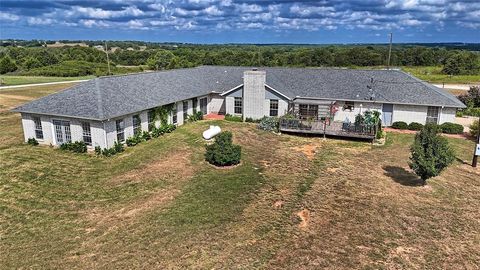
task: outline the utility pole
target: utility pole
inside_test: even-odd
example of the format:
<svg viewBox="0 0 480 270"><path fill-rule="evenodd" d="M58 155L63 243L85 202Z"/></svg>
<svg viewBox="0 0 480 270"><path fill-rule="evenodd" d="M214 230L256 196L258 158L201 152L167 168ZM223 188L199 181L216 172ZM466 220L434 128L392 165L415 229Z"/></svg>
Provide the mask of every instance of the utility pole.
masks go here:
<svg viewBox="0 0 480 270"><path fill-rule="evenodd" d="M392 47L392 43L393 33L390 33L389 49L388 58L387 65L387 69L390 69L391 53Z"/></svg>
<svg viewBox="0 0 480 270"><path fill-rule="evenodd" d="M477 167L478 159L478 153L477 149L480 148L480 116L479 119L479 126L478 128L476 141L474 153L473 154L472 167Z"/></svg>
<svg viewBox="0 0 480 270"><path fill-rule="evenodd" d="M110 67L109 58L107 43L105 40L105 50L107 58L108 74L109 75L111 75Z"/></svg>

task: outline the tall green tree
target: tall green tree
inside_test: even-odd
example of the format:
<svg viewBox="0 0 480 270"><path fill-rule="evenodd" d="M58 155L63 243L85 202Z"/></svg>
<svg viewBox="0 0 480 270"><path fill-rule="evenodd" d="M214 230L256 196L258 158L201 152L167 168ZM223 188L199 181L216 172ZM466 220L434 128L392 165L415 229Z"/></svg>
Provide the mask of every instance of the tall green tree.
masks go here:
<svg viewBox="0 0 480 270"><path fill-rule="evenodd" d="M0 74L3 74L17 70L17 66L13 60L8 56L5 56L0 59Z"/></svg>
<svg viewBox="0 0 480 270"><path fill-rule="evenodd" d="M454 154L448 143L447 139L439 135L440 129L438 125L432 124L427 124L421 131L416 134L414 143L411 147L411 155L409 165L412 170L421 178L424 185L427 179L438 175L454 161Z"/></svg>
<svg viewBox="0 0 480 270"><path fill-rule="evenodd" d="M172 65L172 61L174 61L175 56L172 52L165 50L162 49L157 52L154 56L149 58L147 61L147 65L151 68L155 70L161 70L169 68L170 65Z"/></svg>

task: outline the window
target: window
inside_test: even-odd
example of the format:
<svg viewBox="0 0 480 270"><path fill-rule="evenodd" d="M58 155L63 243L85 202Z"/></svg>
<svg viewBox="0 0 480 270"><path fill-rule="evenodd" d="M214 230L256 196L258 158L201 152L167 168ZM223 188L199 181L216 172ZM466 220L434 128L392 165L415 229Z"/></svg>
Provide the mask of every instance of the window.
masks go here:
<svg viewBox="0 0 480 270"><path fill-rule="evenodd" d="M242 114L242 98L240 97L235 97L234 100L234 113L237 114Z"/></svg>
<svg viewBox="0 0 480 270"><path fill-rule="evenodd" d="M70 123L69 121L59 120L52 120L55 129L55 133L57 144L61 144L71 142L71 136Z"/></svg>
<svg viewBox="0 0 480 270"><path fill-rule="evenodd" d="M437 124L438 122L439 111L439 107L428 107L427 112L427 113L426 123L433 123Z"/></svg>
<svg viewBox="0 0 480 270"><path fill-rule="evenodd" d="M316 119L318 115L318 105L304 104L300 104L299 106L299 110L300 118L305 119L310 118L314 118Z"/></svg>
<svg viewBox="0 0 480 270"><path fill-rule="evenodd" d="M354 102L350 101L345 101L345 103L343 107L344 112L346 110L353 111L354 109Z"/></svg>
<svg viewBox="0 0 480 270"><path fill-rule="evenodd" d="M150 110L147 112L148 124L148 131L152 131L152 130L155 125L155 114L154 110Z"/></svg>
<svg viewBox="0 0 480 270"><path fill-rule="evenodd" d="M120 120L116 120L116 124L117 140L119 142L124 142L125 138L124 133L124 120L122 119Z"/></svg>
<svg viewBox="0 0 480 270"><path fill-rule="evenodd" d="M177 124L177 104L175 104L173 105L172 114L172 122L173 124Z"/></svg>
<svg viewBox="0 0 480 270"><path fill-rule="evenodd" d="M88 122L82 122L81 124L83 132L83 141L88 145L92 145L92 141L91 132L90 123Z"/></svg>
<svg viewBox="0 0 480 270"><path fill-rule="evenodd" d="M270 101L270 116L278 116L278 102L280 101L272 99Z"/></svg>
<svg viewBox="0 0 480 270"><path fill-rule="evenodd" d="M132 117L133 123L133 127L134 135L138 135L141 134L141 122L140 115L133 115Z"/></svg>
<svg viewBox="0 0 480 270"><path fill-rule="evenodd" d="M192 104L193 110L194 115L197 111L198 101L198 100L199 99L195 98L191 100L193 101L192 102L193 106Z"/></svg>
<svg viewBox="0 0 480 270"><path fill-rule="evenodd" d="M201 98L200 101L200 111L201 109L202 114L206 115L207 113L207 98L205 97L206 98Z"/></svg>
<svg viewBox="0 0 480 270"><path fill-rule="evenodd" d="M41 121L42 120L38 117L33 117L34 124L35 128L35 135L36 139L40 139L42 140L44 139L42 126Z"/></svg>
<svg viewBox="0 0 480 270"><path fill-rule="evenodd" d="M188 117L188 101L183 101L183 119L185 123Z"/></svg>

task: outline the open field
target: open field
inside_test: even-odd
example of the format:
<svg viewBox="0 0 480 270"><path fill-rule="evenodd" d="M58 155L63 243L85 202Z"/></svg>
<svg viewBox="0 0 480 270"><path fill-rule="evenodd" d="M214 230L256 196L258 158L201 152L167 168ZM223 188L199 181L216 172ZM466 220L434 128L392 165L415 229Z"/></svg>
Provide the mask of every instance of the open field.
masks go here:
<svg viewBox="0 0 480 270"><path fill-rule="evenodd" d="M203 162L204 144L200 134L211 122L198 122L180 127L173 133L141 144L111 158L98 158L92 155L71 153L48 147L33 147L23 144L19 115L6 111L14 106L66 87L62 85L0 91L0 262L1 268L121 269L144 268L171 269L189 268L208 269L254 268L275 269L478 269L480 265L480 170L468 167L474 142L460 139L449 139L457 154L457 162L440 176L430 180L427 186L419 186L419 179L408 170L408 148L413 139L413 135L389 133L386 146L373 147L369 143L273 134L257 130L253 124L216 121L222 128L233 132L235 143L242 145L242 165L229 169L217 169Z"/></svg>
<svg viewBox="0 0 480 270"><path fill-rule="evenodd" d="M26 84L43 83L54 82L69 81L80 80L91 79L95 77L96 76L91 76L69 77L57 77L35 76L23 76L5 75L1 75L0 79L5 86L10 85L19 85Z"/></svg>
<svg viewBox="0 0 480 270"><path fill-rule="evenodd" d="M402 67L402 71L403 70L423 80L427 81L431 83L437 83L442 84L440 83L453 84L469 84L480 83L480 74L472 75L457 75L453 76L444 74L441 73L442 67L440 66L426 66L424 67L420 66L418 67Z"/></svg>

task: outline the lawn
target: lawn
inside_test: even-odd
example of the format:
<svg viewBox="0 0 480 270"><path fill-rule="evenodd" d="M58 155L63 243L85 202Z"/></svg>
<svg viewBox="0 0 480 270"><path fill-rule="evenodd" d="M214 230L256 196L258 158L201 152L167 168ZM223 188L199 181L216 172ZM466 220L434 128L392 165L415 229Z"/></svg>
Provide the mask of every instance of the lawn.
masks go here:
<svg viewBox="0 0 480 270"><path fill-rule="evenodd" d="M101 158L85 154L75 154L44 146L31 147L23 144L19 116L7 110L30 99L60 90L64 85L0 91L0 213L0 265L4 268L36 268L89 269L148 268L171 269L195 268L204 269L258 268L266 269L474 269L480 266L480 172L465 164L470 161L473 143L463 139L449 139L457 154L457 161L439 177L429 180L427 186L419 186L419 179L408 170L408 147L414 138L410 135L390 133L386 146L376 147L363 142L272 134L257 130L253 124L218 121L213 123L233 132L235 143L242 145L242 165L229 169L217 169L203 162L204 144L200 133L212 123L207 121L188 124L167 135L135 146L112 158Z"/></svg>
<svg viewBox="0 0 480 270"><path fill-rule="evenodd" d="M41 83L58 82L67 81L82 80L91 79L95 77L93 76L71 77L57 77L35 76L24 76L6 75L2 75L0 78L2 85L8 86L9 85L15 85L30 84Z"/></svg>
<svg viewBox="0 0 480 270"><path fill-rule="evenodd" d="M437 83L442 84L440 83L453 84L471 84L480 82L480 74L472 75L454 75L456 76L450 75L442 74L442 66L420 66L418 67L402 67L402 71L403 70L423 80L427 81L431 83Z"/></svg>

